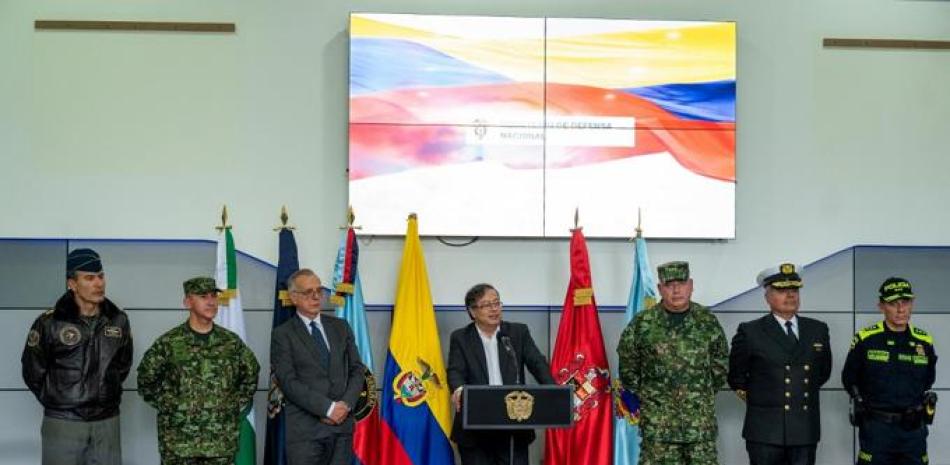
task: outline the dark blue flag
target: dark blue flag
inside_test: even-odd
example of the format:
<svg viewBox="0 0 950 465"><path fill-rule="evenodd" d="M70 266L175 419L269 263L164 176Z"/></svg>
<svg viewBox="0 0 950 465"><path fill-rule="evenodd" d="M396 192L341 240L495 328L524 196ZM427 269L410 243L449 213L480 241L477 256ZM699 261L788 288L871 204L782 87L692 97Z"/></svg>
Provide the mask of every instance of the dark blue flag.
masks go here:
<svg viewBox="0 0 950 465"><path fill-rule="evenodd" d="M277 327L294 315L295 311L287 293L287 280L299 267L297 247L293 233L289 228L282 228L279 234L279 256L276 276L274 310L272 327ZM284 400L278 385L272 368L271 367L268 395L266 434L264 465L287 465L286 448L286 434L285 415L282 409Z"/></svg>

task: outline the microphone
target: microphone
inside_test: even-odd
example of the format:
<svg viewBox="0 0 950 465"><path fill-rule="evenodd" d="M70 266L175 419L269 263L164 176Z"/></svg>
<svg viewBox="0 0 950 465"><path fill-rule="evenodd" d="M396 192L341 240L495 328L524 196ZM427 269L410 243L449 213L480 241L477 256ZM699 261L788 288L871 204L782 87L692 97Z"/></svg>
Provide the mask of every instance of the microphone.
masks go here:
<svg viewBox="0 0 950 465"><path fill-rule="evenodd" d="M520 368L517 355L511 343L511 337L504 333L499 330L498 336L507 353L511 357L514 364L516 379L516 384L521 384L520 373Z"/></svg>

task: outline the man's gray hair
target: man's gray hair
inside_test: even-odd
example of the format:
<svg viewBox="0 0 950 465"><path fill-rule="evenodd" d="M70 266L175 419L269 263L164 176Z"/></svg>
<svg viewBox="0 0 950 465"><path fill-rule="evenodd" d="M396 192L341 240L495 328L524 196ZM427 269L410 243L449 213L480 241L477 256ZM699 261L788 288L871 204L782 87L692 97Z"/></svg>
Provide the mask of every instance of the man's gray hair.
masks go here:
<svg viewBox="0 0 950 465"><path fill-rule="evenodd" d="M286 284L288 291L297 291L296 282L298 277L306 276L310 276L315 277L319 280L319 276L312 270L308 268L301 268L290 275L287 279Z"/></svg>

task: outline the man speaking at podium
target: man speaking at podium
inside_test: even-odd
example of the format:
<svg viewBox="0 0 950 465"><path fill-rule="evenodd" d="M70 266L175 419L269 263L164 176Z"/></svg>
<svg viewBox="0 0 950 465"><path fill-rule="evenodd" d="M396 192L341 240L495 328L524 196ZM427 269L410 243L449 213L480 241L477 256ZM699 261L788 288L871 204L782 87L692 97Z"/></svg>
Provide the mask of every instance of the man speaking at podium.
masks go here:
<svg viewBox="0 0 950 465"><path fill-rule="evenodd" d="M514 431L486 431L464 430L462 426L461 397L463 385L502 385L525 384L525 367L540 384L554 384L548 363L535 344L526 325L502 321L502 304L497 290L489 284L477 284L466 293L465 306L473 322L451 334L447 373L449 386L453 391L452 398L456 411L451 435L451 439L456 442L463 465L509 465L509 439L514 435L514 465L528 465L528 446L535 438L534 430Z"/></svg>

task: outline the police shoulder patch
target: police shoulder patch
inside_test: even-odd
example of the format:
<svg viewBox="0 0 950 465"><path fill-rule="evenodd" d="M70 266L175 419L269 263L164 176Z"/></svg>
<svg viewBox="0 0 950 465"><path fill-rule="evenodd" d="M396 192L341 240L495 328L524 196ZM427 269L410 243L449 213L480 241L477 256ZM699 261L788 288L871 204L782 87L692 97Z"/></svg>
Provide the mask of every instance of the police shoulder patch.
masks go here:
<svg viewBox="0 0 950 465"><path fill-rule="evenodd" d="M929 333L922 329L911 325L910 327L911 331L911 334L914 338L933 346L933 337Z"/></svg>
<svg viewBox="0 0 950 465"><path fill-rule="evenodd" d="M884 327L883 322L878 322L874 324L863 329L862 329L857 333L857 337L861 340L865 339L876 334L884 333Z"/></svg>

